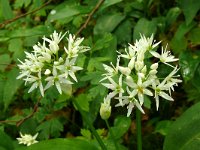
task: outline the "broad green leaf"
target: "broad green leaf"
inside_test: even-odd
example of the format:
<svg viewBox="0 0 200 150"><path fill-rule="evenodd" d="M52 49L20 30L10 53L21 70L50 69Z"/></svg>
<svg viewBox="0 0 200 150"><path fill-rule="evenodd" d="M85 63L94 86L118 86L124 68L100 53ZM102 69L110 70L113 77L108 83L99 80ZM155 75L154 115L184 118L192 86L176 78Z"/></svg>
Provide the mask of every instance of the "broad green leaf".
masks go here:
<svg viewBox="0 0 200 150"><path fill-rule="evenodd" d="M91 142L87 142L86 140L77 139L75 138L71 139L67 138L69 139L55 139L43 141L41 141L28 147L23 147L15 149L16 150L40 150L38 149L45 150L98 150L98 148L94 146Z"/></svg>
<svg viewBox="0 0 200 150"><path fill-rule="evenodd" d="M82 109L83 110L87 112L89 112L89 102L92 100L90 96L86 94L81 94L77 97L75 98L77 99L75 99L79 105Z"/></svg>
<svg viewBox="0 0 200 150"><path fill-rule="evenodd" d="M3 16L5 17L3 18L7 20L13 18L14 16L13 12L12 11L11 7L9 3L9 0L1 0L1 5L4 7L1 7Z"/></svg>
<svg viewBox="0 0 200 150"><path fill-rule="evenodd" d="M172 123L172 121L166 120L161 120L163 121L159 121L156 125L155 132L159 133L165 136L165 134L166 136L169 131L169 129Z"/></svg>
<svg viewBox="0 0 200 150"><path fill-rule="evenodd" d="M123 116L119 116L115 119L114 123L114 127L111 127L111 129L114 135L115 139L119 139L121 137L126 133L129 128L131 123L131 119L129 117ZM112 138L111 135L110 138Z"/></svg>
<svg viewBox="0 0 200 150"><path fill-rule="evenodd" d="M180 8L176 7L172 8L168 11L166 18L166 22L167 26L169 26L175 22L177 18L180 14L181 12Z"/></svg>
<svg viewBox="0 0 200 150"><path fill-rule="evenodd" d="M116 35L118 44L126 44L131 42L132 36L131 38L132 34L132 24L129 20L125 20L127 21L122 22L117 29L116 28L115 35Z"/></svg>
<svg viewBox="0 0 200 150"><path fill-rule="evenodd" d="M195 72L198 66L200 61L199 62L199 58L200 56L187 52L182 52L179 57L179 61L180 65L183 78L186 82L190 80L194 77Z"/></svg>
<svg viewBox="0 0 200 150"><path fill-rule="evenodd" d="M0 130L0 146L1 148L5 148L5 150L13 150L13 144L12 140L7 134Z"/></svg>
<svg viewBox="0 0 200 150"><path fill-rule="evenodd" d="M13 68L9 73L8 71L7 78L4 88L3 97L4 106L4 110L6 110L9 105L13 100L13 97L16 92L23 82L22 80L17 80L16 78L19 74L19 70L15 68Z"/></svg>
<svg viewBox="0 0 200 150"><path fill-rule="evenodd" d="M196 104L190 108L185 112L173 123L169 129L169 132L166 137L164 143L164 150L187 150L192 149L190 150L195 150L199 149L200 143L200 121L200 114L199 116L200 110L200 103L198 103Z"/></svg>
<svg viewBox="0 0 200 150"><path fill-rule="evenodd" d="M156 33L157 27L157 22L154 20L150 21L145 18L141 18L137 23L135 26L134 31L134 36L133 34L134 40L135 40L140 38L140 34L144 35L143 34L148 37L152 36L151 35Z"/></svg>
<svg viewBox="0 0 200 150"><path fill-rule="evenodd" d="M94 28L94 34L100 34L100 35L105 33L108 32L112 32L119 24L125 17L125 16L120 13L114 13L112 14L105 14L98 18L97 22Z"/></svg>
<svg viewBox="0 0 200 150"><path fill-rule="evenodd" d="M200 11L200 4L199 0L178 0L178 2L180 6L180 7L183 11L186 21L186 24L189 25L191 23L195 16L198 11L199 9Z"/></svg>
<svg viewBox="0 0 200 150"><path fill-rule="evenodd" d="M100 11L108 7L116 4L122 1L123 0L106 0L106 2L105 0L100 8Z"/></svg>
<svg viewBox="0 0 200 150"><path fill-rule="evenodd" d="M55 13L50 13L47 20L48 22L52 22L57 20L61 20L61 21L67 18L69 18L73 19L72 17L76 16L80 14L84 14L89 12L90 11L90 7L77 5L73 4L74 5L70 4L72 5L68 4L69 5L64 4L62 7L62 8L59 6L54 9Z"/></svg>
<svg viewBox="0 0 200 150"><path fill-rule="evenodd" d="M200 35L200 27L199 27L192 29L188 34L188 40L191 41L192 45L199 45L200 43L200 37L199 39Z"/></svg>
<svg viewBox="0 0 200 150"><path fill-rule="evenodd" d="M185 37L185 34L189 32L196 24L193 21L191 24L187 25L184 23L181 24L178 28L175 34L170 43L170 45L174 53L180 53L182 51L186 50L187 45L187 41Z"/></svg>
<svg viewBox="0 0 200 150"><path fill-rule="evenodd" d="M42 25L32 28L30 28L22 29L14 30L7 35L11 38L25 37L38 36L43 36L53 32L54 31L48 30L50 29L46 26Z"/></svg>
<svg viewBox="0 0 200 150"><path fill-rule="evenodd" d="M0 71L4 71L6 67L10 64L11 60L10 56L7 54L3 54L1 55L0 56Z"/></svg>

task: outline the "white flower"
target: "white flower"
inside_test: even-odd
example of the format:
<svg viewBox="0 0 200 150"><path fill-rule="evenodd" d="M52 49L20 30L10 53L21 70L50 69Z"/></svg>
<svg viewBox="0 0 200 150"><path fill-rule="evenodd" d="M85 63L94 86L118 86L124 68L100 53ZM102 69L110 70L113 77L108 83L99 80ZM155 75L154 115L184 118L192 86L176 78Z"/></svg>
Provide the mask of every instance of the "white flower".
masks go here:
<svg viewBox="0 0 200 150"><path fill-rule="evenodd" d="M177 61L180 59L173 57L175 56L171 55L170 51L167 50L167 45L164 50L163 46L162 49L161 54L158 53L154 51L150 51L150 52L154 57L159 58L161 62L172 67L174 67L170 64L168 63L171 62Z"/></svg>
<svg viewBox="0 0 200 150"><path fill-rule="evenodd" d="M66 57L71 58L73 58L78 56L78 53L82 53L86 51L90 50L90 48L86 46L80 46L80 45L84 39L85 38L76 38L75 35L69 34L68 41L68 48L64 47L65 51L66 52L68 56Z"/></svg>
<svg viewBox="0 0 200 150"><path fill-rule="evenodd" d="M108 98L110 99L114 97L115 95L119 94L119 97L122 97L122 93L124 93L124 91L122 87L122 75L120 75L118 83L115 82L112 78L108 77L108 81L109 79L110 83L102 83L102 85L103 85L109 89L113 90L112 91L112 92L108 94ZM122 101L120 98L119 100L122 105Z"/></svg>
<svg viewBox="0 0 200 150"><path fill-rule="evenodd" d="M68 75L74 80L77 82L78 82L76 76L75 77L75 72L76 72L83 69L83 68L78 66L74 66L76 59L77 58L72 58L74 59L70 60L67 58L66 57L65 63L62 65L57 66L56 68L57 68L62 71L63 71L66 76L68 76Z"/></svg>
<svg viewBox="0 0 200 150"><path fill-rule="evenodd" d="M33 144L38 143L38 141L36 139L38 135L38 133L37 133L33 136L29 134L25 134L23 135L20 131L20 138L15 138L18 140L19 144L23 144L29 146Z"/></svg>
<svg viewBox="0 0 200 150"><path fill-rule="evenodd" d="M128 76L130 75L131 71L131 69L127 67L122 67L120 66L118 67L120 72L125 75Z"/></svg>
<svg viewBox="0 0 200 150"><path fill-rule="evenodd" d="M59 93L62 94L61 82L62 83L69 84L73 84L71 81L67 80L67 76L63 75L58 75L57 72L56 68L54 66L53 71L53 76L50 76L45 79L45 81L48 81L47 85L45 86L45 90L49 88L55 84L56 87Z"/></svg>
<svg viewBox="0 0 200 150"><path fill-rule="evenodd" d="M100 80L100 82L104 80L108 79L108 77L112 77L116 75L117 73L118 75L118 71L120 58L117 58L116 68L112 63L113 62L109 63L112 65L110 66L109 66L105 64L103 64L104 69L108 72L104 74L102 75L105 76L104 78Z"/></svg>
<svg viewBox="0 0 200 150"><path fill-rule="evenodd" d="M39 71L38 76L29 75L26 79L23 79L27 82L33 83L32 84L32 85L28 92L29 94L31 92L38 87L39 87L41 95L44 96L44 90L41 79L41 71L40 73Z"/></svg>
<svg viewBox="0 0 200 150"><path fill-rule="evenodd" d="M144 101L144 94L149 96L153 96L153 93L148 89L147 88L151 83L152 85L152 80L148 80L143 82L142 79L145 76L141 73L138 73L138 77L137 82L136 84L130 76L129 75L126 79L126 83L129 87L128 88L127 86L127 91L128 93L136 93L138 96L138 100L139 98L140 105L143 105ZM134 90L131 92L130 91L129 86L130 87Z"/></svg>
<svg viewBox="0 0 200 150"><path fill-rule="evenodd" d="M153 84L153 88L155 91L154 97L156 101L156 107L158 111L159 105L159 96L167 100L172 101L173 101L173 98L170 96L165 92L163 91L167 91L169 87L164 84L164 82L160 83L160 84L156 86L157 85Z"/></svg>

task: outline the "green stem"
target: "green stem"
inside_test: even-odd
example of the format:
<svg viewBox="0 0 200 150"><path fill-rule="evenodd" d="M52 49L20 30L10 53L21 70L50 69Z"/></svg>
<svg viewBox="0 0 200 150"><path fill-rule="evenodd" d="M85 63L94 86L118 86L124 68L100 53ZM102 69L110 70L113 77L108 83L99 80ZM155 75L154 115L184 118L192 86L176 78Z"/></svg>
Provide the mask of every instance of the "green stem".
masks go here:
<svg viewBox="0 0 200 150"><path fill-rule="evenodd" d="M140 110L136 109L136 126L137 140L137 150L142 150L142 140L141 125L141 114Z"/></svg>
<svg viewBox="0 0 200 150"><path fill-rule="evenodd" d="M106 146L105 145L95 129L92 124L88 118L88 117L81 108L79 104L78 104L76 100L73 101L75 105L78 109L82 116L85 122L86 122L90 129L93 134L98 142L102 149L103 150L107 150Z"/></svg>
<svg viewBox="0 0 200 150"><path fill-rule="evenodd" d="M116 150L119 150L119 148L113 133L111 129L107 120L105 120L107 126L110 132L111 137L113 140Z"/></svg>

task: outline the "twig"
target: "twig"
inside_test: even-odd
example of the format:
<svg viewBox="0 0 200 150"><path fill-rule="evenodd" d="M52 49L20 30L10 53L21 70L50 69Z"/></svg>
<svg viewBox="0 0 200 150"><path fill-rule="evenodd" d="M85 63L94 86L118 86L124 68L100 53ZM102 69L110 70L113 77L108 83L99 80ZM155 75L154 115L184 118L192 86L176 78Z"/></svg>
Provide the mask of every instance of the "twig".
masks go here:
<svg viewBox="0 0 200 150"><path fill-rule="evenodd" d="M37 112L39 103L41 102L39 101L43 98L41 97L40 97L37 102L34 106L32 113L30 114L24 118L16 122L16 126L18 127L19 126L25 121L30 118Z"/></svg>
<svg viewBox="0 0 200 150"><path fill-rule="evenodd" d="M88 15L88 17L86 21L85 22L75 34L75 36L79 35L81 33L84 28L86 28L93 15L103 3L105 0L99 0L99 1L93 9Z"/></svg>
<svg viewBox="0 0 200 150"><path fill-rule="evenodd" d="M24 118L20 120L4 120L0 121L0 123L16 123L17 128L19 126L25 121L30 118L37 112L39 103L42 97L40 97L37 102L34 106L33 111L30 113L32 114L30 114Z"/></svg>
<svg viewBox="0 0 200 150"><path fill-rule="evenodd" d="M7 20L4 22L0 24L0 28L2 28L6 25L17 20L26 16L30 14L32 14L40 10L49 4L52 0L49 0L49 1L45 3L41 6L34 10L20 15L14 18Z"/></svg>

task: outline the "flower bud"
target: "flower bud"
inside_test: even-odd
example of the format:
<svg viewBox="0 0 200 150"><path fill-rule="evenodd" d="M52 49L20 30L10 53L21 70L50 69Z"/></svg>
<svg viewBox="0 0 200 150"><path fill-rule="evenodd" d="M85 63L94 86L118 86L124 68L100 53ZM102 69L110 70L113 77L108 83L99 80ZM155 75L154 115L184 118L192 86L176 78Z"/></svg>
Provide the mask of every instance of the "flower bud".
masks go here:
<svg viewBox="0 0 200 150"><path fill-rule="evenodd" d="M128 68L132 70L134 67L135 62L135 58L133 57L132 57L128 65Z"/></svg>
<svg viewBox="0 0 200 150"><path fill-rule="evenodd" d="M145 76L147 70L146 65L145 65L141 71Z"/></svg>
<svg viewBox="0 0 200 150"><path fill-rule="evenodd" d="M58 44L54 41L52 41L49 45L51 51L55 54L56 54L59 49L59 48Z"/></svg>
<svg viewBox="0 0 200 150"><path fill-rule="evenodd" d="M44 74L47 75L51 74L51 71L48 69L46 69Z"/></svg>
<svg viewBox="0 0 200 150"><path fill-rule="evenodd" d="M104 100L104 103L101 103L100 111L100 115L103 120L106 120L110 117L111 113L111 107L109 102L105 102Z"/></svg>
<svg viewBox="0 0 200 150"><path fill-rule="evenodd" d="M157 70L158 66L158 63L155 63L153 64L149 67L153 70Z"/></svg>
<svg viewBox="0 0 200 150"><path fill-rule="evenodd" d="M141 70L144 66L144 62L142 61L136 61L135 64L135 68L137 71Z"/></svg>
<svg viewBox="0 0 200 150"><path fill-rule="evenodd" d="M121 73L127 76L131 73L131 72L130 68L126 67L123 67L119 66L118 68Z"/></svg>

